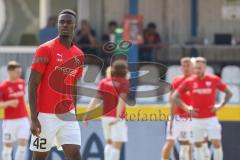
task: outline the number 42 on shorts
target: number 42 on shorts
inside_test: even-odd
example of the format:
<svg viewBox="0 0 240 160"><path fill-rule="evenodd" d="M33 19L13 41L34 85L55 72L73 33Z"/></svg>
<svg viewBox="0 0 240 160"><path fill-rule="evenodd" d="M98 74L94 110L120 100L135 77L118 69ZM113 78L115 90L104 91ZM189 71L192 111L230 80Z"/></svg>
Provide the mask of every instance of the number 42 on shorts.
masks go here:
<svg viewBox="0 0 240 160"><path fill-rule="evenodd" d="M36 138L33 142L33 146L34 146L38 149L46 149L46 146L45 146L47 142L48 141L44 138Z"/></svg>

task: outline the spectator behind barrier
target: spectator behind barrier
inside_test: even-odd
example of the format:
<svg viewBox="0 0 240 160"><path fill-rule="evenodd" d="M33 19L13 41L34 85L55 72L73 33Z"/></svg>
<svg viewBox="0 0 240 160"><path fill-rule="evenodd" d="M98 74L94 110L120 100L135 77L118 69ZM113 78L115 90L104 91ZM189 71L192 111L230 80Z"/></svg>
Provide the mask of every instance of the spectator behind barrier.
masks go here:
<svg viewBox="0 0 240 160"><path fill-rule="evenodd" d="M115 21L110 21L108 24L108 33L105 33L102 37L102 42L104 43L110 41L114 41L115 31L115 30L118 26L117 22Z"/></svg>
<svg viewBox="0 0 240 160"><path fill-rule="evenodd" d="M110 21L108 24L108 28L107 33L103 34L102 39L102 44L106 44L105 43L110 41L113 42L115 41L115 31L118 26L118 25L116 21ZM105 71L107 67L108 66L110 65L110 61L113 54L114 53L107 53L103 51L101 53L101 57L103 58L104 62L104 66L103 71Z"/></svg>
<svg viewBox="0 0 240 160"><path fill-rule="evenodd" d="M58 31L56 26L57 22L57 18L54 16L52 16L48 18L47 26L44 28L40 30L39 35L39 40L40 44L41 44L53 39L54 38L58 35Z"/></svg>
<svg viewBox="0 0 240 160"><path fill-rule="evenodd" d="M96 36L95 32L91 27L88 21L86 20L82 20L81 23L81 28L77 30L76 35L74 39L75 43L85 52L83 53L97 55L96 50L94 47L86 46L83 45L95 45L96 43Z"/></svg>
<svg viewBox="0 0 240 160"><path fill-rule="evenodd" d="M156 30L157 28L156 24L152 22L150 22L147 26L147 27L144 31L144 36L143 34L144 41L144 45L155 45L161 43L161 38L159 34ZM140 61L152 61L154 57L153 58L153 53L151 52L153 52L151 48L142 48L140 52Z"/></svg>

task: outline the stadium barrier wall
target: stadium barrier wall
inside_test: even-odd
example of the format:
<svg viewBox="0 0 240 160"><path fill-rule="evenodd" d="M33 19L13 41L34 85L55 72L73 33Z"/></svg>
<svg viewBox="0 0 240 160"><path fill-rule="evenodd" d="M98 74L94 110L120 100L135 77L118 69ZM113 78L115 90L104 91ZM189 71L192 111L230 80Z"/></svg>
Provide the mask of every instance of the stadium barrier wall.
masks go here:
<svg viewBox="0 0 240 160"><path fill-rule="evenodd" d="M122 151L122 155L121 160L136 160L134 159L143 160L158 160L160 157L161 150L165 140L166 121L169 114L169 108L165 105L161 105L161 107L154 105L149 105L145 106L127 107L127 120L128 129L129 141L124 147ZM238 135L240 135L240 106L236 105L228 105L219 112L218 115L219 118L223 127L223 141L224 159L229 160L236 160L235 158L240 156L240 146L238 140ZM104 140L102 131L101 122L97 119L90 122L88 127L84 127L80 121L82 136L82 146L81 153L82 151L83 160L90 160L94 159L103 160ZM49 160L63 160L63 153L53 149L50 156ZM174 149L173 155L173 160L178 160L179 149L178 144ZM86 111L86 106L79 106L78 113L82 113ZM29 150L27 155L26 160L30 160L31 154ZM2 145L0 141L0 152L2 149ZM0 132L0 139L2 135Z"/></svg>

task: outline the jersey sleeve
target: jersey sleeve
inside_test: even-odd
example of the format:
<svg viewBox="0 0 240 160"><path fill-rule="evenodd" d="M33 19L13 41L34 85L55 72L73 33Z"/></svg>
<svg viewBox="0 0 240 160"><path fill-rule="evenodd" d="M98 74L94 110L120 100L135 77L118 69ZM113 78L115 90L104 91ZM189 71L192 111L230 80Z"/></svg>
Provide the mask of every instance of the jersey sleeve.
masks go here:
<svg viewBox="0 0 240 160"><path fill-rule="evenodd" d="M216 85L217 89L221 91L225 91L227 89L227 85L224 83L222 81L219 77L216 77Z"/></svg>
<svg viewBox="0 0 240 160"><path fill-rule="evenodd" d="M36 51L36 52L34 56L32 64L31 69L36 70L36 71L42 73L42 75L45 71L50 61L50 52L48 48L46 47L39 47Z"/></svg>
<svg viewBox="0 0 240 160"><path fill-rule="evenodd" d="M190 82L189 81L185 81L176 89L178 93L179 92L181 94L185 94L188 90L189 92L190 86Z"/></svg>

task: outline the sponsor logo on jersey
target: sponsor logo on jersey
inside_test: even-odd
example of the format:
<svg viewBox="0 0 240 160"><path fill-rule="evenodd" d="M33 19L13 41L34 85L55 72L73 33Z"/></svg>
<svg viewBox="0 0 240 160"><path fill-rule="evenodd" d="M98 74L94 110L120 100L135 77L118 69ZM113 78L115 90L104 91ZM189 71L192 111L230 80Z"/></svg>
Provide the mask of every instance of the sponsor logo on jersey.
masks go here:
<svg viewBox="0 0 240 160"><path fill-rule="evenodd" d="M199 89L195 89L194 88L193 93L202 94L211 94L212 93L212 89L208 88L201 88Z"/></svg>
<svg viewBox="0 0 240 160"><path fill-rule="evenodd" d="M207 87L210 87L212 84L212 82L210 81L206 81L205 83Z"/></svg>
<svg viewBox="0 0 240 160"><path fill-rule="evenodd" d="M24 92L22 91L18 91L20 92L16 92L9 94L10 99L11 98L16 98L24 96Z"/></svg>
<svg viewBox="0 0 240 160"><path fill-rule="evenodd" d="M60 71L67 75L75 76L77 74L77 70L75 69L68 68L66 67L62 67L56 66L55 69L56 70Z"/></svg>

